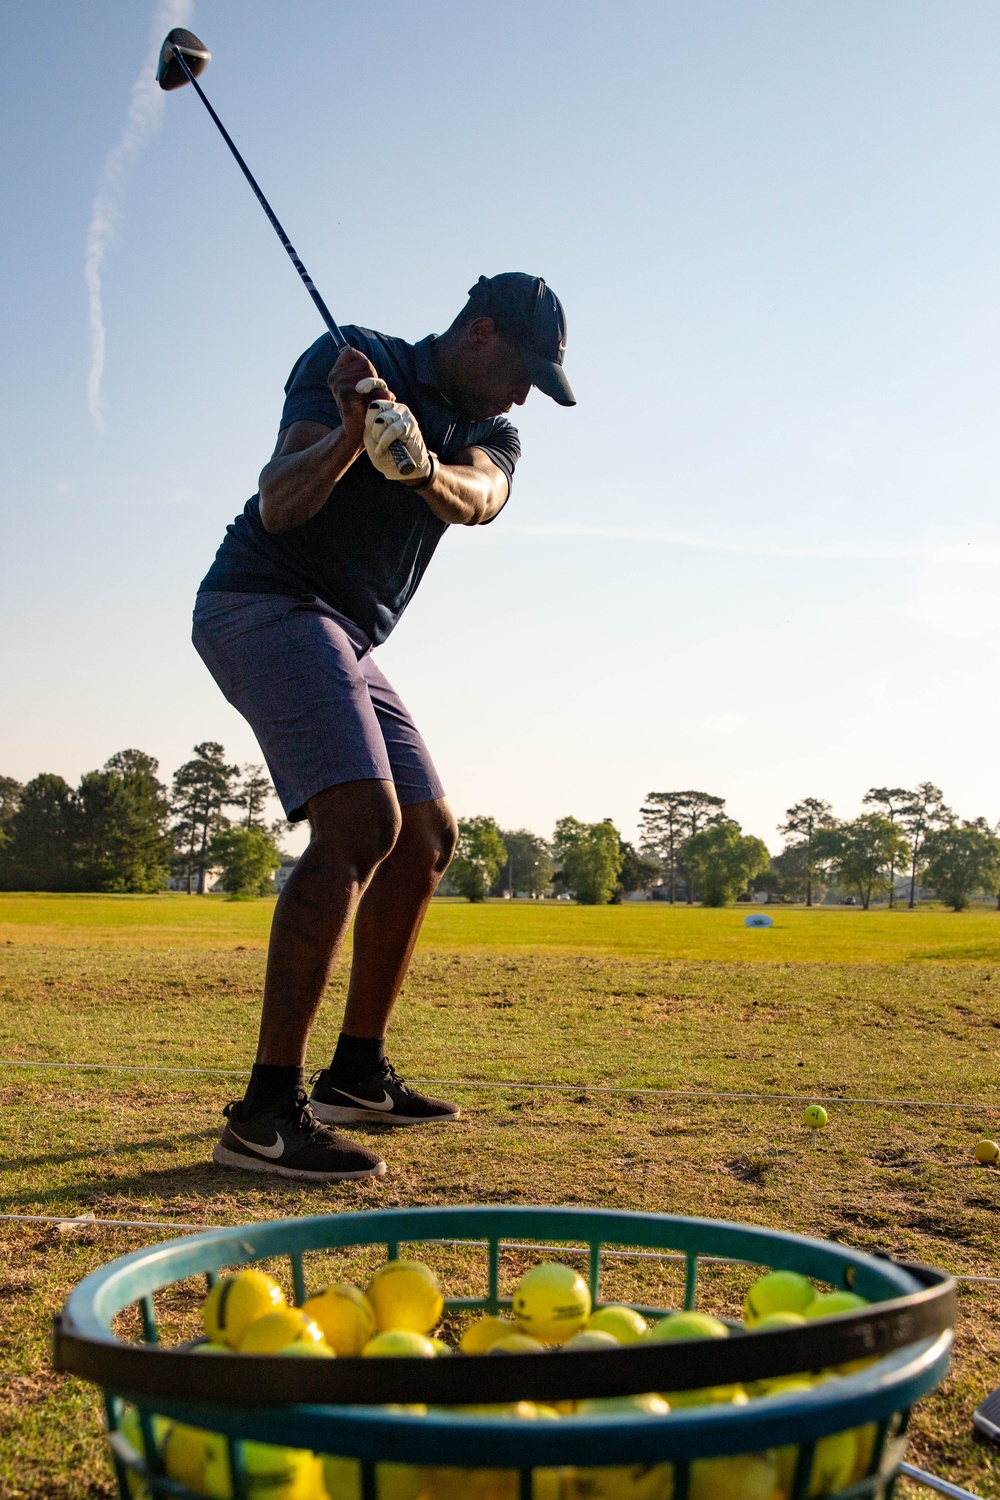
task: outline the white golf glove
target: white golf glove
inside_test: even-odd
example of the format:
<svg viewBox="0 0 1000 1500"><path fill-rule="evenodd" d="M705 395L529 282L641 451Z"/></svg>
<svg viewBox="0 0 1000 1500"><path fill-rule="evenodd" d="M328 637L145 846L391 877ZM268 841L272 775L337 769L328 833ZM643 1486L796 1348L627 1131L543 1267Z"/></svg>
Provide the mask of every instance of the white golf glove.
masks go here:
<svg viewBox="0 0 1000 1500"><path fill-rule="evenodd" d="M365 449L373 465L388 479L406 481L415 487L418 480L426 480L432 473L432 463L416 418L404 403L376 400L369 406L365 421ZM413 466L409 472L400 473L400 465L408 459Z"/></svg>

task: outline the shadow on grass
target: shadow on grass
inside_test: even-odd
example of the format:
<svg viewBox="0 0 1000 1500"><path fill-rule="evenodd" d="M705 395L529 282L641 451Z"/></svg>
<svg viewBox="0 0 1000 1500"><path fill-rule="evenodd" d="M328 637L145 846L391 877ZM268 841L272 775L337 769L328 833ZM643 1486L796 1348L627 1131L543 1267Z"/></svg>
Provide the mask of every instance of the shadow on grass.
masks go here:
<svg viewBox="0 0 1000 1500"><path fill-rule="evenodd" d="M167 1139L147 1139L120 1146L13 1158L0 1158L0 1170L12 1171L69 1164L75 1162L97 1160L103 1158L134 1155L146 1151L169 1151L181 1142L194 1142L213 1138L219 1134L219 1129L213 1128L184 1133Z"/></svg>

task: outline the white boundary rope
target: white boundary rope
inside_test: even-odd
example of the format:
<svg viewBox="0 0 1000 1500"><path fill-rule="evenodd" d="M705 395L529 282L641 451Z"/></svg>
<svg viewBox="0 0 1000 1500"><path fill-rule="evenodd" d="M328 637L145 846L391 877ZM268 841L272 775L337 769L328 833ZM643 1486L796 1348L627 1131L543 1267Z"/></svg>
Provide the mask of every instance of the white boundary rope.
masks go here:
<svg viewBox="0 0 1000 1500"><path fill-rule="evenodd" d="M963 1101L921 1100L904 1098L693 1090L545 1082L437 1079L413 1079L422 1086L454 1088L597 1094L733 1101L801 1103L819 1102L823 1104L961 1110L998 1108L1000 1101L967 1100ZM136 1072L177 1075L248 1076L248 1068L188 1067L115 1063L0 1059L0 1067L58 1070Z"/></svg>

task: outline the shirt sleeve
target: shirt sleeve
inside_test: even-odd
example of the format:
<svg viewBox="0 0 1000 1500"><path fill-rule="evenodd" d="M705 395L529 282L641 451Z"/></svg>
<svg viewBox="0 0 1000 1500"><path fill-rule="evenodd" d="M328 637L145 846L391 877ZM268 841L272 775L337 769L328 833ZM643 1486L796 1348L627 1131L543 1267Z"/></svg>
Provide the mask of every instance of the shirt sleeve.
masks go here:
<svg viewBox="0 0 1000 1500"><path fill-rule="evenodd" d="M514 470L521 453L519 435L516 428L505 418L497 418L491 425L489 432L482 437L478 436L471 441L469 446L481 449L504 473L508 482L508 500L512 487Z"/></svg>
<svg viewBox="0 0 1000 1500"><path fill-rule="evenodd" d="M330 334L324 334L296 362L285 385L285 400L278 430L283 430L296 421L305 420L321 423L332 429L340 428L341 421L337 404L327 384L327 377L337 359L337 351Z"/></svg>

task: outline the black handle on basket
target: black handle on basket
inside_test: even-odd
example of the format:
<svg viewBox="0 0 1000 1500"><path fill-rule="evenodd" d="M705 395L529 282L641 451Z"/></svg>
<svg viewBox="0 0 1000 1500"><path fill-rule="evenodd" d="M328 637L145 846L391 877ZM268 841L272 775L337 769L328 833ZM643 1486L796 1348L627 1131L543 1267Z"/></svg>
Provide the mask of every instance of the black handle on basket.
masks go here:
<svg viewBox="0 0 1000 1500"><path fill-rule="evenodd" d="M218 1404L221 1392L216 1358L225 1358L225 1405L267 1407L304 1403L351 1405L405 1403L416 1398L434 1405L461 1405L528 1400L557 1400L691 1389L827 1368L856 1360L877 1358L942 1333L953 1326L958 1312L955 1279L928 1267L905 1265L927 1288L920 1292L791 1329L717 1339L641 1343L617 1350L496 1356L453 1356L434 1359L341 1357L327 1361L285 1360L263 1355L206 1356L179 1349L121 1343L110 1334L100 1339L79 1334L64 1311L54 1319L53 1356L56 1369L94 1382L116 1394L142 1399L159 1397Z"/></svg>

